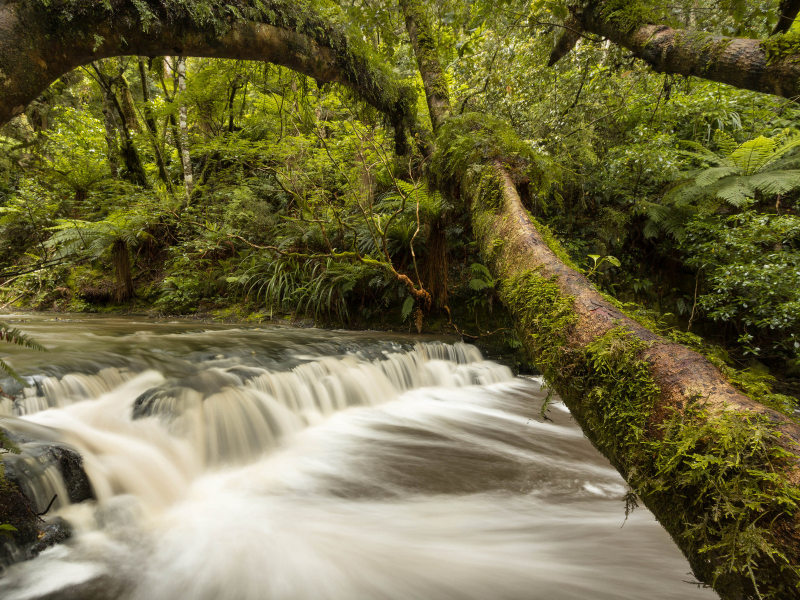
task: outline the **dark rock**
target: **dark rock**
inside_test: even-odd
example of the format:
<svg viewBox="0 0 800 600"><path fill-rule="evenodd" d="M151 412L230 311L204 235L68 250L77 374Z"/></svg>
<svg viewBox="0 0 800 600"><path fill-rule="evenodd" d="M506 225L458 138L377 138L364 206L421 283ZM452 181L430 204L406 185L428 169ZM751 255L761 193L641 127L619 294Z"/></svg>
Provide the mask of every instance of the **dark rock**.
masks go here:
<svg viewBox="0 0 800 600"><path fill-rule="evenodd" d="M71 537L72 532L68 523L62 519L58 518L44 526L43 530L39 534L37 541L31 547L29 551L29 558L34 558L46 549Z"/></svg>
<svg viewBox="0 0 800 600"><path fill-rule="evenodd" d="M96 498L89 480L83 468L83 457L73 450L60 446L48 446L45 451L57 466L62 476L71 503L76 503Z"/></svg>

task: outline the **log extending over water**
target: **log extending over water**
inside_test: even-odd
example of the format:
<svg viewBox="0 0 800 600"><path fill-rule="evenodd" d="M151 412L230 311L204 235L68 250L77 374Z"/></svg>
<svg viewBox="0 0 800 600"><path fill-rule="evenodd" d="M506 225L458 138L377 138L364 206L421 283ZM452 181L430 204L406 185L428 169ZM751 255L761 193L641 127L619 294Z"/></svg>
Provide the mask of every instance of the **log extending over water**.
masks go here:
<svg viewBox="0 0 800 600"><path fill-rule="evenodd" d="M349 34L343 22L334 24L328 15L317 14L306 2L271 0L256 2L249 0L188 0L184 2L115 0L100 2L92 0L67 0L47 3L43 0L0 0L0 125L18 115L54 81L75 68L103 58L134 55L145 56L177 55L262 61L284 66L313 78L319 83L342 83L348 85L366 101L388 116L396 129L413 125L416 94L411 87L402 85L391 70L372 57L367 47Z"/></svg>
<svg viewBox="0 0 800 600"><path fill-rule="evenodd" d="M533 275L540 283L553 281L559 292L546 298L545 302L569 301L575 313L575 320L567 329L563 347L557 349L563 360L552 382L587 436L637 490L648 490L649 483L640 477L652 477L657 469L648 463L648 453L660 451L650 445L661 440L663 426L676 415L685 415L693 403L701 402L705 414L699 417L707 422L727 413L742 413L775 425L782 437L777 442L794 454L800 446L800 427L785 416L758 403L736 390L715 366L699 354L655 334L627 316L600 295L584 276L566 265L548 245L526 211L507 171L499 164L484 167L494 171L488 186L467 174L461 186L465 201L469 203L475 234L494 277L504 282L500 297L518 321L522 341L533 356L543 356L542 345L558 341L536 339L543 331L538 325L553 317L544 309L538 314L525 313L531 308L514 300L514 283ZM636 445L622 445L618 441L626 435L625 422L607 418L606 412L624 411L623 398L611 398L601 409L593 396L604 393L592 380L590 344L621 328L626 332L625 343L638 340L644 343L636 358L646 363L659 392L646 414L642 414L645 434ZM681 490L680 481L665 479L666 488L649 494L640 492L643 500L687 557L697 578L713 586L724 599L739 600L756 597L749 572L727 573L715 579L714 571L726 559L713 551L699 554L700 544L690 536L690 529L707 517L708 506L682 496L691 490ZM800 519L770 514L778 546L796 566L800 541ZM754 571L762 592L774 585L783 591L792 589L797 578L762 562ZM781 467L792 486L800 484L800 463L796 456ZM638 473L630 472L633 463Z"/></svg>
<svg viewBox="0 0 800 600"><path fill-rule="evenodd" d="M571 16L565 24L566 28L550 57L549 65L553 65L571 50L583 32L599 35L628 50L651 66L657 72L697 77L749 90L791 98L800 97L800 44L792 43L787 50L782 50L776 40L769 41L718 36L690 29L674 29L665 25L653 24L647 21L647 10L637 10L637 0L631 0L625 3L615 2L613 10L605 0L591 0L587 3L572 4ZM796 0L788 0L787 5L787 16L782 16L778 24L784 24L792 10L792 21L797 12Z"/></svg>

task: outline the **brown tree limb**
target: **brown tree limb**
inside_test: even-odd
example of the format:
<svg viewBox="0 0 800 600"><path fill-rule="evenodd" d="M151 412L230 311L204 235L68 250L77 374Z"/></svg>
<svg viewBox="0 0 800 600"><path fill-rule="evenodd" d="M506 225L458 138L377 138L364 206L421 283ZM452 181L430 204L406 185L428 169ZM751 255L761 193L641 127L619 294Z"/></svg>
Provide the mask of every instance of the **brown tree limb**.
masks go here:
<svg viewBox="0 0 800 600"><path fill-rule="evenodd" d="M647 63L657 72L697 77L734 86L740 88L790 98L800 96L800 51L795 50L780 56L769 56L764 40L724 37L687 29L674 29L665 25L643 23L633 26L609 14L606 3L601 0L593 0L585 7L572 7L571 19L582 31L600 35L625 48ZM564 56L571 47L568 43L572 35L568 29L563 39L552 52L549 63L551 65Z"/></svg>
<svg viewBox="0 0 800 600"><path fill-rule="evenodd" d="M390 70L377 63L344 27L334 26L308 8L304 8L303 19L290 17L291 4L280 0L209 2L216 18L202 23L181 7L185 3L168 3L155 0L96 2L47 3L40 0L0 3L0 125L18 115L56 79L75 68L107 57L128 55L151 56L199 56L270 62L287 67L322 82L341 83L350 87L375 108L388 115L402 143L404 130L415 130L415 93L412 86L402 84ZM229 5L249 12L254 20L230 17ZM155 18L145 23L140 10L144 5ZM267 20L270 13L275 24ZM73 11L68 18L64 11Z"/></svg>

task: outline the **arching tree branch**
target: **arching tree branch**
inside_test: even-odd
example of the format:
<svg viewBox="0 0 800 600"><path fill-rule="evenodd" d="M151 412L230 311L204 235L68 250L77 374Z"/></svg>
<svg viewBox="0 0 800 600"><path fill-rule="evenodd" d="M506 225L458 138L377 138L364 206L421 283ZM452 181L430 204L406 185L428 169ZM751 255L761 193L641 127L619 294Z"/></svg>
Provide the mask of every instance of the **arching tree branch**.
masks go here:
<svg viewBox="0 0 800 600"><path fill-rule="evenodd" d="M771 41L724 37L693 30L677 30L667 26L647 23L643 18L640 24L632 23L611 11L606 1L595 0L584 6L573 6L571 20L580 30L603 36L620 46L628 49L636 56L646 62L657 72L693 76L734 86L739 88L791 98L800 96L800 51L796 48L784 53ZM574 32L567 29L550 56L551 65L564 56L574 45ZM786 0L786 3L797 3L797 0Z"/></svg>
<svg viewBox="0 0 800 600"><path fill-rule="evenodd" d="M184 2L168 2L164 0L111 0L107 3L88 0L66 0L61 2L27 1L0 3L0 125L20 113L57 78L75 68L106 57L125 55L151 56L178 55L264 61L284 66L309 76L320 82L335 82L347 85L374 107L387 115L402 137L402 130L414 125L415 91L402 83L393 71L372 56L366 45L351 35L333 7L323 16L306 3L277 0L188 0Z"/></svg>

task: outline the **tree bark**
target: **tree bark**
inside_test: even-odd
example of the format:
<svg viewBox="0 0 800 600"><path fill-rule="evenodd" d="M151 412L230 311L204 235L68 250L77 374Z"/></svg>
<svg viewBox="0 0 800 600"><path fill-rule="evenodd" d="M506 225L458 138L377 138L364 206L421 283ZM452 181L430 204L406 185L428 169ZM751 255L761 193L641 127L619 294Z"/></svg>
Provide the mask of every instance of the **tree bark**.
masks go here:
<svg viewBox="0 0 800 600"><path fill-rule="evenodd" d="M93 63L93 67L99 83L102 88L108 111L114 117L110 120L116 124L120 135L120 154L125 166L122 177L133 184L149 188L143 165L130 133L128 120L125 112L114 90L115 84L104 72L103 62Z"/></svg>
<svg viewBox="0 0 800 600"><path fill-rule="evenodd" d="M186 60L182 57L177 57L175 74L177 78L179 94L179 126L181 149L181 158L183 167L185 192L186 196L186 206L190 204L192 192L194 187L192 166L188 138L188 109L185 96L186 90Z"/></svg>
<svg viewBox="0 0 800 600"><path fill-rule="evenodd" d="M165 185L170 193L173 193L172 184L170 180L163 154L163 149L159 139L158 129L150 101L150 96L148 72L145 58L139 56L138 61L139 73L142 87L143 107L145 125L150 136L157 165L159 172L159 177Z"/></svg>
<svg viewBox="0 0 800 600"><path fill-rule="evenodd" d="M202 22L180 3L167 3L154 0L116 0L112 2L45 3L40 1L0 3L0 125L19 114L57 78L77 67L107 57L129 55L150 56L179 55L264 61L288 67L322 82L333 82L348 85L369 103L389 117L396 131L399 145L403 147L406 128L414 128L416 98L413 87L401 83L394 73L370 55L365 46L344 27L334 26L305 6L301 16L292 13L293 8L281 0L232 0L226 3L211 1L212 17ZM231 18L229 5L252 14L254 20ZM146 7L152 16L142 18L141 7Z"/></svg>
<svg viewBox="0 0 800 600"><path fill-rule="evenodd" d="M566 334L565 345L558 350L561 356L570 357L555 375L552 383L586 434L628 481L636 478L626 466L630 453L654 454L647 444L658 439L660 428L673 414L683 414L701 397L708 419L731 412L762 416L778 427L783 447L795 455L800 442L800 427L785 416L752 400L732 387L719 370L700 354L660 337L627 316L604 298L584 276L566 265L550 248L524 208L509 174L498 164L482 166L483 174L473 168L462 180L461 194L470 207L474 231L482 252L494 277L501 282L501 299L521 326L520 337L531 354L541 356L541 345L555 342L536 338L541 332L536 325L547 317L530 313L531 305L513 301L510 282L531 273L557 284L562 299L571 304L577 318ZM649 436L641 440L641 446L621 453L616 441L624 432L604 432L593 411L591 390L583 388L578 363L589 345L613 329L623 327L633 339L640 340L644 348L640 356L649 366L650 374L661 392L646 419ZM726 600L756 597L748 573L727 573L715 579L713 571L722 561L713 551L699 554L697 545L686 539L691 529L685 514L700 520L703 516L679 511L681 497L676 482L666 481L668 491L642 496L645 503L685 553L697 578L712 585ZM782 515L771 526L777 533L781 549L796 565L800 554L800 519ZM787 577L767 562L754 569L760 586ZM796 454L790 464L780 469L796 487L800 481L800 461ZM797 583L788 576L788 590Z"/></svg>
<svg viewBox="0 0 800 600"><path fill-rule="evenodd" d="M115 302L122 303L128 301L133 297L134 288L132 278L129 249L127 243L121 239L117 239L113 245L112 251L116 277Z"/></svg>
<svg viewBox="0 0 800 600"><path fill-rule="evenodd" d="M432 28L421 0L398 0L403 11L407 28L417 61L419 71L422 77L429 111L434 132L444 123L451 111L451 107L448 87L444 72L439 60L438 53Z"/></svg>
<svg viewBox="0 0 800 600"><path fill-rule="evenodd" d="M501 162L468 165L460 175L459 195L470 211L474 233L494 278L500 282L500 297L517 322L521 340L532 360L545 370L549 379L593 443L642 495L642 499L686 555L696 576L716 589L727 600L743 600L761 595L755 586L783 594L797 592L797 574L765 559L751 569L737 562L737 570L724 570L730 547L723 544L704 549L709 540L695 537L697 529L713 519L720 506L696 505L697 498L682 495L680 474L670 475L659 472L656 462L668 423L678 414L706 425L727 414L745 415L743 419L760 418L774 425L780 436L776 442L789 454L782 465L770 465L795 489L800 482L800 425L737 391L714 365L698 353L656 335L607 301L583 275L566 264L550 247L523 206L511 176ZM641 437L630 438L631 422L612 418L631 409L617 394L614 374L604 379L592 371L593 345L608 339L635 349L636 357L623 359L643 365L647 382L621 382L625 385L643 386L627 393L637 399L647 384L654 395L651 406L637 406L636 418L643 426ZM778 514L760 515L757 519L775 519L765 526L791 566L800 563L800 518L771 507ZM711 428L708 452L727 452L723 433ZM431 68L432 61L419 61L420 68ZM597 402L598 396L611 403L610 408ZM701 413L692 413L697 402L702 402ZM437 78L423 76L426 87ZM437 90L425 90L430 97Z"/></svg>
<svg viewBox="0 0 800 600"><path fill-rule="evenodd" d="M774 35L781 33L785 33L790 29L800 10L800 0L782 0L779 6L779 18L771 34Z"/></svg>
<svg viewBox="0 0 800 600"><path fill-rule="evenodd" d="M568 53L577 41L576 30L600 35L629 50L637 57L645 61L657 72L697 77L734 86L740 88L790 98L800 96L800 49L796 48L786 53L769 55L770 41L724 37L687 29L677 30L664 25L642 23L634 26L610 15L607 3L601 0L593 0L586 7L571 6L570 29L566 29L551 55L549 65L553 64Z"/></svg>

